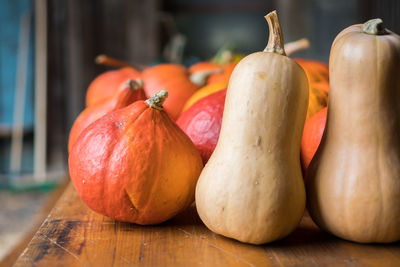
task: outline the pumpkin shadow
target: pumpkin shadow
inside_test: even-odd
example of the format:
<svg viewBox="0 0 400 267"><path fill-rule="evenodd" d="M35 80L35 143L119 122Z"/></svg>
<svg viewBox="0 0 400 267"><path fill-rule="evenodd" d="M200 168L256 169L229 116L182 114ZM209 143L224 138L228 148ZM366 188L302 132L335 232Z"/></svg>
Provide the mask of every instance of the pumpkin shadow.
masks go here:
<svg viewBox="0 0 400 267"><path fill-rule="evenodd" d="M169 220L161 224L162 225L170 225L179 226L196 225L203 224L197 212L195 204L194 203L186 209Z"/></svg>

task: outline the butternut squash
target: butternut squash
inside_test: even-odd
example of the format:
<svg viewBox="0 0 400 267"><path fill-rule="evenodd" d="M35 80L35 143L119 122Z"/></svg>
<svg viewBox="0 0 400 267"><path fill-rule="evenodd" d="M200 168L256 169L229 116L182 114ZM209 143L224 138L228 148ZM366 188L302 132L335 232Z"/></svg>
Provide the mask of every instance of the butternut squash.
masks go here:
<svg viewBox="0 0 400 267"><path fill-rule="evenodd" d="M313 219L321 228L344 239L365 243L385 243L400 240L400 80L398 76L400 68L400 36L384 28L381 19L375 19L365 23L351 26L343 30L334 40L331 50L329 66L331 88L326 127L321 143L309 167L307 176L308 208Z"/></svg>
<svg viewBox="0 0 400 267"><path fill-rule="evenodd" d="M228 86L220 136L215 150L200 176L196 189L196 206L201 219L209 229L219 234L247 243L260 244L280 239L287 235L296 227L302 216L305 208L305 192L299 158L300 142L308 104L308 85L307 78L302 68L285 54L281 30L276 12L274 11L266 16L270 30L268 45L263 52L257 52L247 56L239 62L232 74Z"/></svg>

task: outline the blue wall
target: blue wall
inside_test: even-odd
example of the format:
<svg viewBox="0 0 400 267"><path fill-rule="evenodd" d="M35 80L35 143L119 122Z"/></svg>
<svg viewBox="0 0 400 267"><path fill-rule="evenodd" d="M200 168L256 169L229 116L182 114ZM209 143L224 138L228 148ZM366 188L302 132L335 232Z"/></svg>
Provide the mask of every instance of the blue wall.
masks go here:
<svg viewBox="0 0 400 267"><path fill-rule="evenodd" d="M13 120L14 99L16 82L16 72L18 57L17 53L18 49L19 30L20 26L21 16L27 12L32 14L31 18L32 18L30 30L30 47L28 65L27 90L26 94L24 122L26 128L33 128L33 46L34 42L33 35L34 30L33 17L33 1L27 0L1 0L0 3L0 85L0 122L1 126L11 127Z"/></svg>

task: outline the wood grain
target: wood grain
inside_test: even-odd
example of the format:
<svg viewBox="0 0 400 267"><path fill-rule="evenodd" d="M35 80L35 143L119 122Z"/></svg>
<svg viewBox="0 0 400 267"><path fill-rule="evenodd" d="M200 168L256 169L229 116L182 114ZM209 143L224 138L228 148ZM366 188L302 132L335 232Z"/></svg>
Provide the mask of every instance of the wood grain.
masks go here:
<svg viewBox="0 0 400 267"><path fill-rule="evenodd" d="M319 230L306 214L296 231L283 240L262 246L247 245L215 234L207 229L202 223L197 214L194 206L166 223L154 226L141 226L133 224L117 222L93 212L81 201L73 187L70 185L57 203L28 246L16 262L15 266L172 266L328 266L400 266L400 243L385 245L365 245L348 242L334 237Z"/></svg>

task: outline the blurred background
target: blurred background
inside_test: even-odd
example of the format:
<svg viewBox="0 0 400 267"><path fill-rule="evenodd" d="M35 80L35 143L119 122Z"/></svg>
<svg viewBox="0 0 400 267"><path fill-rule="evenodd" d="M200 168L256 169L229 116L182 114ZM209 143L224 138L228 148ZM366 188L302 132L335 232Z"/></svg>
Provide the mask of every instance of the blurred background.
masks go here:
<svg viewBox="0 0 400 267"><path fill-rule="evenodd" d="M212 58L221 47L228 47L238 53L247 54L264 49L268 38L268 28L263 16L274 9L278 12L286 43L305 37L312 43L310 49L298 53L293 56L318 60L328 63L330 47L333 40L340 31L350 25L378 17L382 18L387 28L400 33L400 1L395 0L192 0L46 0L0 0L0 100L0 204L0 260L8 255L29 230L41 221L38 210L45 214L44 206L50 208L57 197L49 193L67 178L67 144L69 131L74 120L84 107L86 90L91 81L99 74L111 68L95 64L94 60L97 55L104 54L138 65L152 65L170 61L188 66L196 62Z"/></svg>

